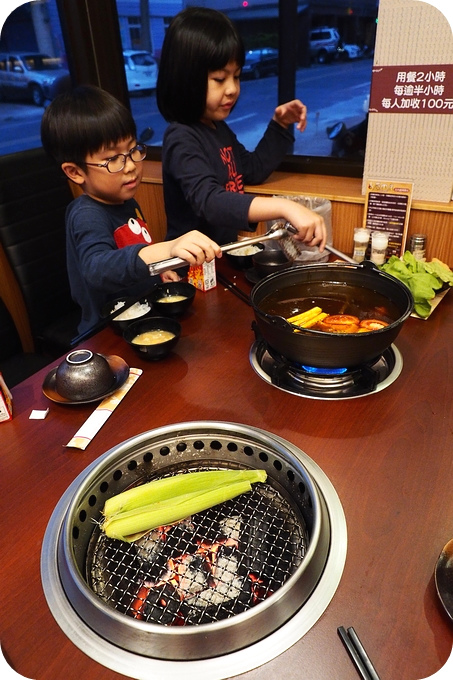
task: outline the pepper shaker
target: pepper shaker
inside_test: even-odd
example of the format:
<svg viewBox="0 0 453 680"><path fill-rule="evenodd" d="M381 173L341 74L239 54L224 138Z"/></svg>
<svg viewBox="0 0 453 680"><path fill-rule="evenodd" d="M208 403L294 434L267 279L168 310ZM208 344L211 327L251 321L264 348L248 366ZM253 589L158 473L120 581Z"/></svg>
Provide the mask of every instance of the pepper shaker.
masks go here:
<svg viewBox="0 0 453 680"><path fill-rule="evenodd" d="M410 238L409 245L409 249L412 254L416 260L425 260L426 250L426 235L422 234L413 234Z"/></svg>

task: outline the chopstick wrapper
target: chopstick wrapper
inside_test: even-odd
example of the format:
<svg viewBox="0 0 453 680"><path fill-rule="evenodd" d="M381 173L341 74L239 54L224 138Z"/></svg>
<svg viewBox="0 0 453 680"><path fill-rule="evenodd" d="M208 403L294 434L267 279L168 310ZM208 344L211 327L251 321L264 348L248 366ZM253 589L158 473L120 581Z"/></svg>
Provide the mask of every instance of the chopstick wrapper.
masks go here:
<svg viewBox="0 0 453 680"><path fill-rule="evenodd" d="M95 435L101 428L121 401L143 372L142 369L130 368L129 376L123 385L109 397L103 400L85 422L66 446L85 450Z"/></svg>

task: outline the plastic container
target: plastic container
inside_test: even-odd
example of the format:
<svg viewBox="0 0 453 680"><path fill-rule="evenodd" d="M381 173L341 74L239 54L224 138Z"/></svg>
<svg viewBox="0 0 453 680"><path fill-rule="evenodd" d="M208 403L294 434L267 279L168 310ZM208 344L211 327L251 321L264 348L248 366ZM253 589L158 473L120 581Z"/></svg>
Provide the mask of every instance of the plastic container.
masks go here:
<svg viewBox="0 0 453 680"><path fill-rule="evenodd" d="M354 228L354 240L353 259L358 263L363 262L365 258L370 236L370 231L365 228Z"/></svg>
<svg viewBox="0 0 453 680"><path fill-rule="evenodd" d="M381 265L385 263L386 259L386 253L388 245L388 234L382 232L376 231L371 233L371 256L370 258L373 263L377 265Z"/></svg>
<svg viewBox="0 0 453 680"><path fill-rule="evenodd" d="M289 195L285 196L276 196L279 198L283 198L300 203L305 207L319 214L323 217L326 227L327 236L326 241L329 245L333 245L332 222L331 216L332 208L331 201L327 199L318 197L294 196ZM301 252L295 261L312 262L327 262L329 258L329 253L325 251L321 253L318 246L308 246L299 241L298 243L301 248ZM277 242L270 242L265 246L270 249L280 247ZM275 222L275 220L267 223L268 230Z"/></svg>

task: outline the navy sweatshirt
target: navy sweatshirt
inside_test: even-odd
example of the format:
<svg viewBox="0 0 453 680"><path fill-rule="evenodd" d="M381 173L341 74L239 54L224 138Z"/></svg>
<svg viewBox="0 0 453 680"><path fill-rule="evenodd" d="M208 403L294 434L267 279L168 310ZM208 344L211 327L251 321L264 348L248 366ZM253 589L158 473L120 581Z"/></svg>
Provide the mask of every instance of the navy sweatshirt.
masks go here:
<svg viewBox="0 0 453 680"><path fill-rule="evenodd" d="M167 239L173 239L192 229L198 229L220 244L236 241L238 231L254 231L257 226L248 222L249 205L255 196L243 193L245 184L261 184L278 165L289 150L294 140L293 134L271 120L263 137L253 152L248 152L225 122L217 122L215 130L201 123L190 125L173 123L168 126L163 138L162 163L164 197L167 220Z"/></svg>
<svg viewBox="0 0 453 680"><path fill-rule="evenodd" d="M78 332L83 333L89 330L100 320L102 308L109 300L127 295L136 296L149 293L155 283L159 281L159 277L150 277L148 267L138 255L140 250L152 242L137 202L133 199L118 205L110 205L99 202L83 194L74 200L68 207L66 213L66 243L67 267L72 297L82 308L82 316Z"/></svg>

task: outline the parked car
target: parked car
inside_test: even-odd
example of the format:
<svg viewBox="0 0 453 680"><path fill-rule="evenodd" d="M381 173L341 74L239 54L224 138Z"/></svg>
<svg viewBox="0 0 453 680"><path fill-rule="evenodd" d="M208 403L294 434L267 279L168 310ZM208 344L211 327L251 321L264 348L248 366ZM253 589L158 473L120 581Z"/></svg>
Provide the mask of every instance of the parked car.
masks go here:
<svg viewBox="0 0 453 680"><path fill-rule="evenodd" d="M158 67L157 61L150 52L142 50L125 50L123 53L128 91L130 95L135 92L154 91L157 83Z"/></svg>
<svg viewBox="0 0 453 680"><path fill-rule="evenodd" d="M244 65L242 69L242 76L257 79L267 75L278 75L278 50L273 48L266 47L264 48L250 50L246 52Z"/></svg>
<svg viewBox="0 0 453 680"><path fill-rule="evenodd" d="M355 44L343 43L340 42L340 44L337 49L339 59L345 61L352 59L356 59L361 58L364 54L364 50Z"/></svg>
<svg viewBox="0 0 453 680"><path fill-rule="evenodd" d="M9 53L0 53L0 99L23 99L31 101L38 106L42 106L46 100L50 100L63 91L70 88L71 84L69 71L64 68L60 59L43 53L29 52L11 52Z"/></svg>
<svg viewBox="0 0 453 680"><path fill-rule="evenodd" d="M337 57L337 49L340 43L340 36L336 28L324 27L320 27L310 31L309 38L309 49L311 59L322 64L328 63Z"/></svg>

